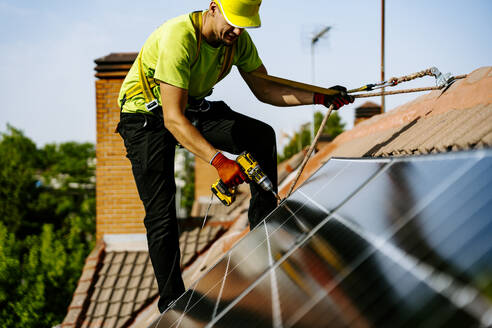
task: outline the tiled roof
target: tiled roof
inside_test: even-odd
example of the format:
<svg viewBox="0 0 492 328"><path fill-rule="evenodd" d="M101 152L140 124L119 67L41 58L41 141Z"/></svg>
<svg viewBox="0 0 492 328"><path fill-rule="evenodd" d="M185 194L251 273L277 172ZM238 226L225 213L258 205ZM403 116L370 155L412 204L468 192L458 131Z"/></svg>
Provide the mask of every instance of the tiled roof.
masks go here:
<svg viewBox="0 0 492 328"><path fill-rule="evenodd" d="M86 260L83 272L64 321L60 327L126 327L132 324L140 313L146 310L158 297L158 289L148 251L143 247L138 247L134 241L122 242L116 247L100 241ZM180 237L180 248L182 253L181 266L185 268L193 263L199 255L208 249L213 242L225 232L225 227L218 224L211 223L202 229L198 227L183 231Z"/></svg>
<svg viewBox="0 0 492 328"><path fill-rule="evenodd" d="M190 264L212 244L216 239L220 237L225 230L222 226L206 226L202 231L201 227L197 227L190 231L186 231L181 234L179 240L181 252L181 267L184 268Z"/></svg>
<svg viewBox="0 0 492 328"><path fill-rule="evenodd" d="M97 276L97 281L95 284L94 290L90 297L90 302L81 327L122 327L133 321L135 315L141 311L155 299L158 297L157 285L147 251L143 251L137 252L127 251L125 252L110 252L106 254L103 260L102 267Z"/></svg>

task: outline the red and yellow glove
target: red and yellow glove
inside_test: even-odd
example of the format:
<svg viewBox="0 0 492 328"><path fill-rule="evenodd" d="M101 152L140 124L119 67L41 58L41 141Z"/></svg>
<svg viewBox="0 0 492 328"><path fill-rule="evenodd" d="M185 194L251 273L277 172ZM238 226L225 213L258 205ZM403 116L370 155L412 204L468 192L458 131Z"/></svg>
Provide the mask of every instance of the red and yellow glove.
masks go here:
<svg viewBox="0 0 492 328"><path fill-rule="evenodd" d="M234 187L244 182L247 178L241 170L239 166L235 161L231 160L224 156L221 152L217 152L212 159L210 163L217 169L220 179L226 184L228 188Z"/></svg>
<svg viewBox="0 0 492 328"><path fill-rule="evenodd" d="M318 93L314 93L313 98L313 104L321 104L329 108L332 103L336 111L343 106L354 102L354 97L347 94L347 90L345 87L337 85L328 89L339 91L339 93L334 95L326 95Z"/></svg>

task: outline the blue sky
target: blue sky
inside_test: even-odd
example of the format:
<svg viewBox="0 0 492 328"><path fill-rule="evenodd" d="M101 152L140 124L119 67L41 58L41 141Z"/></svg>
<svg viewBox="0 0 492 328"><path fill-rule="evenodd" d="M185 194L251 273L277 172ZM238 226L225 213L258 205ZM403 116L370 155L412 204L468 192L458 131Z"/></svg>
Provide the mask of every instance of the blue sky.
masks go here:
<svg viewBox="0 0 492 328"><path fill-rule="evenodd" d="M0 118L0 131L5 131L7 122L22 130L39 145L51 142L78 141L96 142L95 118L94 60L113 52L137 52L149 34L164 21L177 15L208 7L207 0L162 1L90 0L73 2L57 0L36 1L0 0L0 91L3 101ZM327 25L332 27L328 35L320 41L315 51L315 84L326 87L338 84L353 88L380 80L380 0L331 1L327 0L281 1L264 0L260 12L263 27L249 31L270 74L308 83L313 83L310 40L315 31ZM456 75L470 72L480 67L492 65L492 0L452 1L437 0L429 1L420 0L412 1L394 0L386 2L386 77L404 75L435 66L444 72L451 72ZM313 106L278 108L257 102L235 69L232 74L216 86L212 99L223 99L235 110L267 122L275 128L280 146L286 141L281 139L282 132L291 133L312 117ZM417 95L387 96L386 103L388 110L413 99ZM343 108L340 113L348 128L352 126L354 108L363 103L365 99ZM435 82L430 78L425 78L404 87L429 86ZM379 97L370 101L380 102Z"/></svg>

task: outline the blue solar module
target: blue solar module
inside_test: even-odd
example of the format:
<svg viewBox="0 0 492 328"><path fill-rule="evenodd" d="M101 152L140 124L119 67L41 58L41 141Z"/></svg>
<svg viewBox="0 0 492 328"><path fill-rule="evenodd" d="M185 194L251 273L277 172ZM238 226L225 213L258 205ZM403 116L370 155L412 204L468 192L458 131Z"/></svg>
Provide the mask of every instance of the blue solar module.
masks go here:
<svg viewBox="0 0 492 328"><path fill-rule="evenodd" d="M333 159L329 161L230 251L177 301L173 308L163 314L152 326L157 327L478 327L492 326L492 197L492 151L479 151L393 159Z"/></svg>

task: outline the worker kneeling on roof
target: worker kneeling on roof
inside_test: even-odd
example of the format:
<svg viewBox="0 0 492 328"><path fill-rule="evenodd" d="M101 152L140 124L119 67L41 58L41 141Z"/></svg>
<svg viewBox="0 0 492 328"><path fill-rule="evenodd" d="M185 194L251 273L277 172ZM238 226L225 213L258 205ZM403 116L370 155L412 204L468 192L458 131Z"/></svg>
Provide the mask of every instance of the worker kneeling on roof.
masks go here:
<svg viewBox="0 0 492 328"><path fill-rule="evenodd" d="M232 65L236 65L241 75L253 93L260 101L277 106L291 106L313 104L334 105L336 109L353 101L342 86L333 87L341 92L331 97L277 84L253 75L252 72L267 73L254 44L246 29L260 27L259 8L262 0L214 0L209 5L208 10L186 14L167 21L150 35L125 79L120 91L119 100L121 115L118 131L124 140L139 194L145 209L144 223L146 227L149 251L160 293L159 309L162 313L171 302L180 296L185 290L181 275L179 241L175 204L174 156L177 143L216 168L221 179L230 188L243 182L245 178L236 162L225 157L219 150L235 154L247 151L256 159L277 190L276 140L274 130L267 124L233 111L223 101L208 101L204 98L211 94L213 86L229 73ZM251 201L248 215L251 230L276 206L277 202L273 194L262 189L259 185L251 183Z"/></svg>

